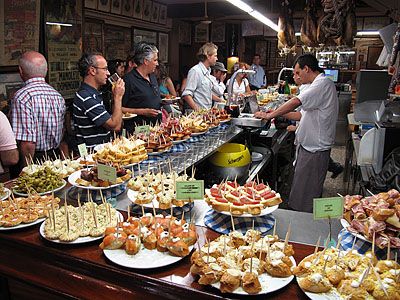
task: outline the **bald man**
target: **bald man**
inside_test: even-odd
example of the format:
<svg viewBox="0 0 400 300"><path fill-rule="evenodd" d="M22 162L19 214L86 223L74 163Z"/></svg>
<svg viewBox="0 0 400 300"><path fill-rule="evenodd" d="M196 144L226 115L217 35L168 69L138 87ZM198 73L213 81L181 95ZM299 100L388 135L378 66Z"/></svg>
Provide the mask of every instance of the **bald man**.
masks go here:
<svg viewBox="0 0 400 300"><path fill-rule="evenodd" d="M45 78L48 70L47 61L43 55L34 51L28 51L23 54L19 61L19 73L26 86L18 90L11 102L11 121L13 130L20 149L21 158L20 163L25 164L30 158L37 159L41 159L48 155L59 152L59 147L63 137L64 119L66 108L64 99L55 89L45 82Z"/></svg>

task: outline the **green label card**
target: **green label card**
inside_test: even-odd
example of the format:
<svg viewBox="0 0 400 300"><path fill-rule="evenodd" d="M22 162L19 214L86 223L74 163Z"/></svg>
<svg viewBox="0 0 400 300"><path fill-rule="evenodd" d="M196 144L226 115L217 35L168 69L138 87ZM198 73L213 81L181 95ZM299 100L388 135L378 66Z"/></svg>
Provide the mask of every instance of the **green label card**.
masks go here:
<svg viewBox="0 0 400 300"><path fill-rule="evenodd" d="M127 137L126 134L126 130L124 127L122 130L122 137Z"/></svg>
<svg viewBox="0 0 400 300"><path fill-rule="evenodd" d="M150 126L148 125L141 125L143 126L139 126L135 127L135 133L137 134L142 133L146 134L150 132Z"/></svg>
<svg viewBox="0 0 400 300"><path fill-rule="evenodd" d="M79 144L78 147L80 157L86 157L88 155L87 148L85 143L81 143L83 144Z"/></svg>
<svg viewBox="0 0 400 300"><path fill-rule="evenodd" d="M176 199L179 200L200 200L204 199L204 181L202 180L195 180L193 181L177 181L176 184Z"/></svg>
<svg viewBox="0 0 400 300"><path fill-rule="evenodd" d="M320 219L337 218L341 218L343 214L343 198L341 197L333 197L329 198L320 198L314 199L313 205L314 204L313 210L314 220Z"/></svg>
<svg viewBox="0 0 400 300"><path fill-rule="evenodd" d="M111 181L109 182L115 183L117 178L116 169L113 167L105 165L99 164L98 165L98 178L102 180Z"/></svg>

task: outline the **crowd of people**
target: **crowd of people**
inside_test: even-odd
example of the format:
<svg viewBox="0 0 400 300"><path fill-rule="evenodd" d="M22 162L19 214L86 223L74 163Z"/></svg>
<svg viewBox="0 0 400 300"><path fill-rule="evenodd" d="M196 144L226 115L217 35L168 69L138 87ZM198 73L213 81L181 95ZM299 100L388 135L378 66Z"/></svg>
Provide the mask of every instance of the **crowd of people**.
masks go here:
<svg viewBox="0 0 400 300"><path fill-rule="evenodd" d="M161 122L164 109L168 112L168 106L163 106L162 98L168 95L182 97L181 109L187 112L200 109L210 109L215 103L224 103L224 93L231 80L226 81L228 72L223 63L218 62L218 47L212 43L205 43L197 53L198 64L189 69L179 86L175 86L174 82L168 75L165 65L158 62L158 49L153 45L141 42L137 44L126 60L117 59L107 61L100 52L84 53L78 62L78 67L82 82L72 103L73 136L67 139L65 132L69 124L65 124L66 104L59 92L45 82L48 67L44 55L34 51L28 51L21 56L19 63L20 75L25 84L15 95L11 102L10 124L5 115L0 112L0 122L2 130L0 136L0 155L1 163L6 166L15 165L15 175L27 163L49 157L55 157L83 143L90 148L110 140L112 132L119 132L123 127L130 134L137 125ZM288 205L295 210L312 211L312 199L321 195L322 187L328 168L331 148L334 142L338 103L334 84L324 76L315 57L309 53L297 58L294 71L294 79L302 87L299 94L274 111L255 113L256 117L269 120L282 115L299 122L296 132L297 155L294 179ZM233 94L237 95L266 86L265 70L260 65L260 56L256 53L251 66L241 61L234 68L255 71L254 75L238 74L233 83ZM134 114L138 117L123 121L122 116L126 113ZM113 73L119 74L112 84L107 81ZM296 108L301 106L301 110L295 112Z"/></svg>

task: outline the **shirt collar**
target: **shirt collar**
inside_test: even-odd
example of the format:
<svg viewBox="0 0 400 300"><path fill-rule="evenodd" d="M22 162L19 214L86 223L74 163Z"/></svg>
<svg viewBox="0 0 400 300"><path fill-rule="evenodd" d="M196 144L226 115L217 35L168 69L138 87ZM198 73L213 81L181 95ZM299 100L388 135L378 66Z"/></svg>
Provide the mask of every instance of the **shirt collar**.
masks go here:
<svg viewBox="0 0 400 300"><path fill-rule="evenodd" d="M100 94L100 92L95 88L88 84L84 82L82 82L81 85L81 89L83 89L87 90L91 93L95 94L96 95Z"/></svg>
<svg viewBox="0 0 400 300"><path fill-rule="evenodd" d="M31 78L25 81L25 85L36 82L45 82L45 78L41 77L35 77Z"/></svg>
<svg viewBox="0 0 400 300"><path fill-rule="evenodd" d="M199 62L199 65L201 70L204 75L208 75L206 74L210 75L211 73L211 68L206 68L203 62Z"/></svg>

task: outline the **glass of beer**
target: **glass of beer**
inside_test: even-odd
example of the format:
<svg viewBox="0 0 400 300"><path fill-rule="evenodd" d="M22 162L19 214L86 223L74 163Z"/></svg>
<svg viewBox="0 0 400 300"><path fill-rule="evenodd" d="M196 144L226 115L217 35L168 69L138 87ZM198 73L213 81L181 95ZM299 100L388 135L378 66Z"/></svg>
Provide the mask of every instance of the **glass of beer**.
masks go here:
<svg viewBox="0 0 400 300"><path fill-rule="evenodd" d="M111 84L113 88L114 88L114 87L119 79L120 79L120 76L116 73L115 73L109 77L108 76L108 80Z"/></svg>

